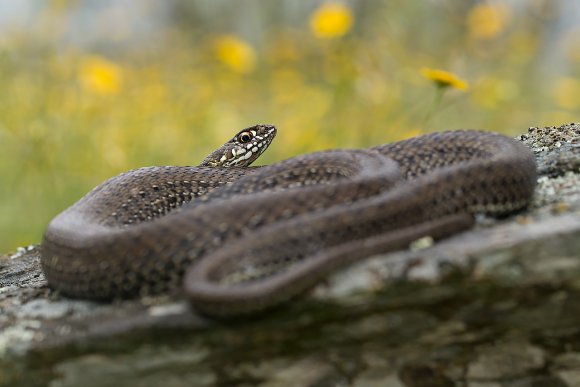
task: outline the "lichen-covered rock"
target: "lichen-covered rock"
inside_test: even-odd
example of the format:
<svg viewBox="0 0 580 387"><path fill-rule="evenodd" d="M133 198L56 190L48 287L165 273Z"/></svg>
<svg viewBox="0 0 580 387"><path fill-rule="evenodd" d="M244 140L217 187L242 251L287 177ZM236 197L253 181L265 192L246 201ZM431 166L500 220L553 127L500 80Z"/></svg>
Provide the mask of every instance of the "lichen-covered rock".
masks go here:
<svg viewBox="0 0 580 387"><path fill-rule="evenodd" d="M520 139L535 150L541 174L534 204L527 213L504 220L480 219L476 228L433 245L429 240L419 241L412 249L372 258L333 276L302 299L256 317L218 322L199 317L184 300L161 297L107 304L62 298L48 289L39 266L39 252L34 246L0 258L0 386L103 386L107 385L172 386L289 386L488 386L580 386L580 239L580 124L571 124L556 128L532 128Z"/></svg>

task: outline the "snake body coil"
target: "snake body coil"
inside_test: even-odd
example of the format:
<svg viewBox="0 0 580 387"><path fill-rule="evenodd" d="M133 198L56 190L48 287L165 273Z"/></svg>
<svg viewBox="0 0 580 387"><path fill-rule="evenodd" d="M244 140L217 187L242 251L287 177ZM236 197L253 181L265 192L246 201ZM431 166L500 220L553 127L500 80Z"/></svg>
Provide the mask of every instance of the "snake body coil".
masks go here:
<svg viewBox="0 0 580 387"><path fill-rule="evenodd" d="M55 218L47 228L42 245L42 266L50 286L66 295L83 298L106 299L159 293L180 288L186 269L185 290L196 308L211 314L229 315L249 312L280 303L310 287L330 272L353 261L378 253L406 247L411 241L426 235L441 238L469 227L475 213L503 215L525 208L532 197L536 181L535 161L530 151L518 142L498 134L475 131L455 131L430 134L362 150L335 150L304 155L260 168L246 167L270 144L276 129L269 125L258 125L241 132L196 167L154 167L131 171L106 181Z"/></svg>

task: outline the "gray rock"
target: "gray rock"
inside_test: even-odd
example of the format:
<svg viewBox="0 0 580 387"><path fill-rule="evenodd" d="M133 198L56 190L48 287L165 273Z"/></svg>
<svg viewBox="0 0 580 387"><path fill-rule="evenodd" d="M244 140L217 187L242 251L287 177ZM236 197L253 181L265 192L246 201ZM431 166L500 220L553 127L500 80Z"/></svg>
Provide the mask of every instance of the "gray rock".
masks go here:
<svg viewBox="0 0 580 387"><path fill-rule="evenodd" d="M414 244L412 249L374 257L334 275L300 300L252 318L212 321L196 314L184 300L159 297L108 304L66 299L49 291L39 266L39 251L33 246L0 257L0 386L105 386L109 385L172 386L285 386L290 385L313 386L580 386L580 228L580 124L571 124L556 128L531 128L520 139L535 150L541 174L533 206L527 213L501 220L481 218L474 229L435 244L427 239Z"/></svg>
<svg viewBox="0 0 580 387"><path fill-rule="evenodd" d="M476 381L485 381L510 380L527 375L531 372L542 369L545 365L545 355L543 350L537 347L532 346L524 342L516 342L516 343L482 346L477 350L476 359L470 363L467 369L467 378Z"/></svg>

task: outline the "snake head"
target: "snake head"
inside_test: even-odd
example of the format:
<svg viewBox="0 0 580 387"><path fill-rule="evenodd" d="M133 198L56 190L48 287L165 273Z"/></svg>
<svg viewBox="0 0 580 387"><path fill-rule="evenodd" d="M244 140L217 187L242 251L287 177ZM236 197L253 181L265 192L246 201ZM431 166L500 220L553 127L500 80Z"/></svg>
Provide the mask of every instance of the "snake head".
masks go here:
<svg viewBox="0 0 580 387"><path fill-rule="evenodd" d="M243 167L248 166L260 156L271 143L276 134L276 130L275 126L266 124L260 124L246 128L240 131L230 140L213 152L200 163L200 166L223 167L239 166Z"/></svg>

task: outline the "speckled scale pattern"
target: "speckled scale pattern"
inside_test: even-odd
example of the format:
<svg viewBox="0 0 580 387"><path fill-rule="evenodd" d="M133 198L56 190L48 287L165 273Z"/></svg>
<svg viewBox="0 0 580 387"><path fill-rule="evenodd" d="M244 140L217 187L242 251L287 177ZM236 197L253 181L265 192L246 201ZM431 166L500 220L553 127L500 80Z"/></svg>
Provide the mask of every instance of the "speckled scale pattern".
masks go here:
<svg viewBox="0 0 580 387"><path fill-rule="evenodd" d="M158 293L179 289L187 268L186 291L196 308L209 313L223 315L245 313L277 304L303 291L337 268L372 254L400 248L425 234L440 238L470 226L477 211L499 216L522 209L530 202L536 182L534 157L526 147L511 139L493 133L473 131L454 131L431 134L363 150L335 150L304 155L261 168L223 168L141 169L108 181L57 217L47 229L42 248L42 261L49 285L72 297L106 299Z"/></svg>
<svg viewBox="0 0 580 387"><path fill-rule="evenodd" d="M98 187L83 198L84 212L93 215L93 220L110 226L127 225L151 220L164 215L173 210L197 198L208 194L217 188L232 182L247 174L251 169L239 167L220 168L204 167L145 167L125 173L111 179L104 185Z"/></svg>

